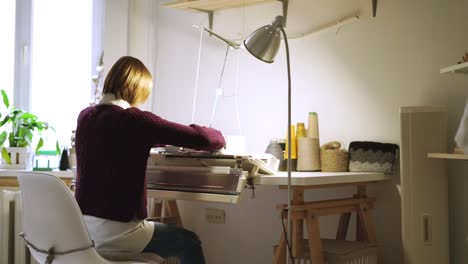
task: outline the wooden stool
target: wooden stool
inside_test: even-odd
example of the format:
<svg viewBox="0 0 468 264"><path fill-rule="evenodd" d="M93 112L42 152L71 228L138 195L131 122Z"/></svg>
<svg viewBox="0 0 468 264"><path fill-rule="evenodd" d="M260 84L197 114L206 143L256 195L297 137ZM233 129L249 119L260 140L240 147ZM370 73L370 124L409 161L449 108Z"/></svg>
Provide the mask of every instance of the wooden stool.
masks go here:
<svg viewBox="0 0 468 264"><path fill-rule="evenodd" d="M348 230L350 217L352 212L357 212L356 241L362 241L375 242L375 237L374 230L370 214L370 210L374 207L375 198L368 198L365 194L365 186L358 188L358 193L351 198L306 202L303 201L303 190L294 190L291 208L291 214L292 232L291 236L292 252L292 257L303 257L305 252L304 247L308 248L309 254L313 264L324 264L325 262L322 241L320 237L320 233L319 216L340 214L340 218L336 236L336 240L345 240ZM279 244L275 251L273 264L281 264L285 263L286 257L286 242L284 233L282 233ZM286 214L284 212L287 207L284 203L276 207L280 210L283 223L286 219ZM305 221L307 229L308 242L304 246L303 239L303 225Z"/></svg>

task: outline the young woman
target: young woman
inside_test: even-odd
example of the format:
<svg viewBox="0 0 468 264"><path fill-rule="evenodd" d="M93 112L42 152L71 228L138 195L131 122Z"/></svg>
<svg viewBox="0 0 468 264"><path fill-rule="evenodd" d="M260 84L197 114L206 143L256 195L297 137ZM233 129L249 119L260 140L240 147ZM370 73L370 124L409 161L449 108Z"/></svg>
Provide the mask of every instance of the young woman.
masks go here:
<svg viewBox="0 0 468 264"><path fill-rule="evenodd" d="M180 258L182 264L194 264L205 263L200 241L195 234L187 230L162 224L145 221L147 214L146 201L145 174L150 148L156 145L171 145L201 150L214 151L224 147L225 141L221 133L217 130L192 124L187 126L165 120L150 112L140 110L136 107L147 100L153 85L152 76L142 62L135 58L126 56L119 59L110 70L104 83L103 96L100 104L86 108L79 114L76 135L77 175L76 198L84 216L85 222L98 250L102 252L113 251L133 253L144 252L153 252L163 257L176 256Z"/></svg>

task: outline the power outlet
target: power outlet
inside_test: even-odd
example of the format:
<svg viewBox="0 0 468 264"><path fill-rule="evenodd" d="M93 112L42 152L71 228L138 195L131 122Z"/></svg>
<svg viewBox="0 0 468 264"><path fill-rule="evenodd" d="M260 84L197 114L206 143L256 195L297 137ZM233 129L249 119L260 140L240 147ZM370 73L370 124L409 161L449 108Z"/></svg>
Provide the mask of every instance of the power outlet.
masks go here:
<svg viewBox="0 0 468 264"><path fill-rule="evenodd" d="M206 220L208 223L219 224L224 224L225 222L225 212L223 209L207 208L205 210L205 214Z"/></svg>

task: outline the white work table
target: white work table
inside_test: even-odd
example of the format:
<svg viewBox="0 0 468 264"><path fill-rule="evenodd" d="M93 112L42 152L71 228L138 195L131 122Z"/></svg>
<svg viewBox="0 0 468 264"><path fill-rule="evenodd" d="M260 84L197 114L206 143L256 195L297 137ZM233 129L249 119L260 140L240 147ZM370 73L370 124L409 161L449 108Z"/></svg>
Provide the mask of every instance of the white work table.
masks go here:
<svg viewBox="0 0 468 264"><path fill-rule="evenodd" d="M309 189L330 188L342 186L357 186L366 185L370 183L379 182L388 180L392 177L383 173L365 172L292 172L291 183L293 189L299 189L304 190ZM203 201L212 202L235 203L239 203L240 196L219 194L201 193L196 193L180 191L163 190L155 189L147 189L148 197L164 200L182 200ZM279 171L273 175L256 175L253 180L254 185L272 185L277 186L281 189L287 188L287 180L288 182L287 172Z"/></svg>
<svg viewBox="0 0 468 264"><path fill-rule="evenodd" d="M311 186L324 187L330 185L356 185L388 180L392 177L381 173L365 172L292 172L291 182L292 186ZM280 171L273 175L259 175L254 178L254 185L275 185L280 186L287 185L287 172ZM12 180L16 181L16 178L20 173L29 172L24 170L8 170L0 169L0 186L12 186L11 183ZM64 180L71 181L74 177L74 173L70 170L65 171L42 171L45 173L54 175ZM41 171L33 171L36 172L41 173Z"/></svg>
<svg viewBox="0 0 468 264"><path fill-rule="evenodd" d="M368 183L372 182L389 180L391 177L382 173L366 172L292 172L291 183L292 186L302 186L348 184ZM280 171L273 175L260 175L254 179L254 183L258 185L287 185L288 178L287 176L287 172Z"/></svg>
<svg viewBox="0 0 468 264"><path fill-rule="evenodd" d="M74 175L73 171L69 170L63 171L36 171L16 170L12 170L0 169L0 187L18 187L17 176L21 173L29 172L36 173L44 173L51 174L61 179L68 185L70 185L74 177Z"/></svg>
<svg viewBox="0 0 468 264"><path fill-rule="evenodd" d="M372 219L370 215L376 199L367 197L367 184L382 182L390 180L392 176L381 173L367 172L293 172L291 176L292 193L291 208L293 213L292 230L292 256L302 256L307 249L312 253L313 263L325 264L320 237L318 216L335 214L341 216L336 235L337 240L345 240L350 222L351 213L357 213L356 230L356 241L376 241ZM174 217L176 225L183 226L176 200L186 200L216 202L235 203L239 202L239 196L230 195L185 192L181 191L169 191L153 189L147 189L148 196L163 201L154 211L154 217L169 216ZM331 200L305 201L304 192L308 190L327 188L337 188L343 186L356 186L356 193L349 197ZM280 190L286 190L288 179L287 172L278 172L273 175L258 175L253 178L254 185L263 185L278 186ZM273 264L285 264L286 250L286 245L283 233L279 245L275 251ZM309 238L309 247L304 249L303 238L306 231ZM279 204L277 208L284 208L286 204ZM307 231L302 227L307 223ZM310 215L315 215L311 219Z"/></svg>

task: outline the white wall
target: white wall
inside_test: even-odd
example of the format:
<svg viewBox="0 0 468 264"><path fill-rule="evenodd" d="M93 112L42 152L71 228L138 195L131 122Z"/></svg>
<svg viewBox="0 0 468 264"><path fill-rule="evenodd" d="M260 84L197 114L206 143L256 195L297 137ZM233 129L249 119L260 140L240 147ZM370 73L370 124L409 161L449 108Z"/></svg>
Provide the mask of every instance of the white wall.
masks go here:
<svg viewBox="0 0 468 264"><path fill-rule="evenodd" d="M293 122L305 122L309 110L319 113L321 141L340 140L346 144L354 140L371 140L399 143L399 107L414 105L445 105L449 108L450 143L455 132L468 92L468 77L461 75L439 75L439 69L457 62L468 48L467 19L468 0L409 0L379 1L378 18L369 18L370 1L354 1L364 8L362 20L341 29L338 34L333 30L290 41L293 85ZM250 199L250 191L243 192L241 204L235 205L223 205L193 202L180 203L185 225L199 234L203 242L208 263L272 263L272 245L277 243L281 228L274 204L286 202L286 192L273 187L258 187L256 199ZM207 24L207 15L159 7L157 15L157 38L156 83L153 111L163 117L186 124L190 123L198 53L199 33L191 24ZM242 50L236 58L234 51L229 58L223 82L227 94L233 93L236 76L236 59L239 59L238 92L242 130L250 152L263 152L270 137L284 137L286 130L286 76L285 53L282 47L274 64L262 64ZM374 213L382 263L400 263L401 249L400 199L394 185L399 181L397 175L392 182L372 186L371 194L377 196L377 207ZM467 263L468 259L466 236L468 232L468 215L465 202L468 198L467 163L450 162L451 255L453 263ZM195 122L208 125L225 52L225 44L204 34ZM278 3L220 12L215 14L214 30L234 38L246 35L258 27L268 23L281 12ZM289 2L288 33L300 31L327 11L315 7L316 1L297 0ZM234 112L234 100L230 97L220 101L214 125L226 134L239 133ZM214 225L204 222L204 210L208 207L224 208L226 212L226 225ZM353 194L354 190L345 188L338 190L308 191L306 199L321 199ZM336 217L322 218L322 235L333 238L337 221Z"/></svg>
<svg viewBox="0 0 468 264"><path fill-rule="evenodd" d="M140 59L147 67L150 72L155 75L156 50L155 49L156 44L157 30L155 22L157 18L158 2L150 0L106 0L106 7L105 25L104 36L104 74L107 74L113 64L122 56L133 56ZM151 100L148 100L141 108L147 110L152 109L153 95L150 95Z"/></svg>

